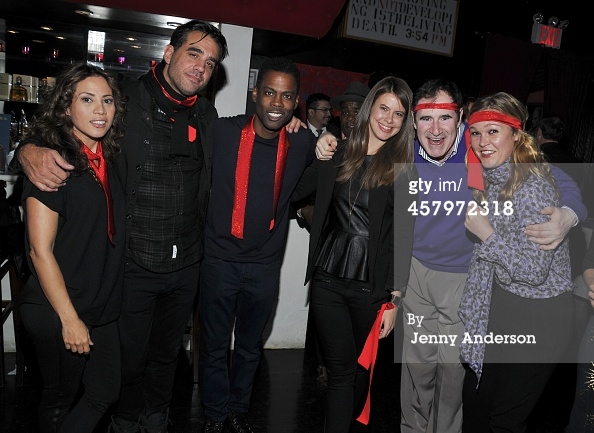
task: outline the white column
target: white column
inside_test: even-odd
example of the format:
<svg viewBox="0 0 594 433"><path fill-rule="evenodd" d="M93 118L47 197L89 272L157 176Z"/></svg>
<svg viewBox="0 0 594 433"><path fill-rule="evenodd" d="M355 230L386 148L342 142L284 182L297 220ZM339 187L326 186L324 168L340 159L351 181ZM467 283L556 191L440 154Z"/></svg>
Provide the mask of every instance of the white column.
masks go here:
<svg viewBox="0 0 594 433"><path fill-rule="evenodd" d="M224 117L232 116L245 113L247 92L251 54L253 29L245 27L226 24L221 24L221 30L227 41L229 52L229 56L220 64L223 69L226 76L226 85L216 94L215 103L219 116Z"/></svg>

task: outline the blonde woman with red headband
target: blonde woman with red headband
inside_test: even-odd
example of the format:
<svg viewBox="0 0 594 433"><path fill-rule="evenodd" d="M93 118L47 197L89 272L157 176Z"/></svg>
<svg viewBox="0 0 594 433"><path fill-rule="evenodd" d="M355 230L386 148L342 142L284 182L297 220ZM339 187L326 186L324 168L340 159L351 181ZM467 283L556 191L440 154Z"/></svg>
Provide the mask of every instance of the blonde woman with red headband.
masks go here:
<svg viewBox="0 0 594 433"><path fill-rule="evenodd" d="M548 217L540 213L544 206L560 206L559 193L551 170L533 137L523 129L529 116L526 107L512 95L501 92L477 100L469 114L470 143L482 166L485 190L474 190L475 203L468 205L465 223L466 228L480 240L475 246L459 311L465 327L460 349L463 359L468 363L463 392L463 433L526 432L528 418L554 369L566 350L571 337L573 308L571 271L567 238L555 250L544 250L529 240L523 229L528 225L546 221Z"/></svg>

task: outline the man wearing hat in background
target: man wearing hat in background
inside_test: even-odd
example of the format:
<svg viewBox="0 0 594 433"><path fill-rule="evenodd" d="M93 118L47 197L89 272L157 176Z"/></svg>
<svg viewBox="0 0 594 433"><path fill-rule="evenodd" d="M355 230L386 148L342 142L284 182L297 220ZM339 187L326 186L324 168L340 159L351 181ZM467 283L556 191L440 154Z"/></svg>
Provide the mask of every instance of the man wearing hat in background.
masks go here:
<svg viewBox="0 0 594 433"><path fill-rule="evenodd" d="M330 100L331 106L340 111L340 119L341 137L336 138L347 139L354 126L356 117L360 109L365 98L370 90L368 86L360 82L351 82L344 93L335 97Z"/></svg>
<svg viewBox="0 0 594 433"><path fill-rule="evenodd" d="M347 139L354 126L356 117L366 97L370 90L368 86L360 82L350 82L345 92L330 99L330 105L340 112L340 131L336 131L331 128L322 132L329 132L341 139ZM314 197L312 197L305 203L301 203L297 204L297 218L300 225L308 230L313 216L313 207ZM314 95L324 95L319 93L308 96L309 107L313 106L313 101L315 97L317 105L321 101L323 106L327 101L319 100ZM309 113L310 109L308 109L308 125L311 129L309 118ZM324 377L323 372L319 375ZM314 135L319 136L315 132Z"/></svg>
<svg viewBox="0 0 594 433"><path fill-rule="evenodd" d="M350 82L345 92L330 99L330 105L340 112L340 131L335 131L331 129L322 132L329 132L341 139L347 139L354 126L356 117L366 97L370 90L368 86L360 82ZM297 219L301 226L309 229L313 215L313 208L314 196L309 201L298 204ZM308 117L308 127L309 125L309 115ZM304 205L299 208L299 204ZM311 94L308 101L312 98ZM322 372L321 377L325 376ZM322 94L313 94L317 96ZM337 132L340 134L338 137Z"/></svg>

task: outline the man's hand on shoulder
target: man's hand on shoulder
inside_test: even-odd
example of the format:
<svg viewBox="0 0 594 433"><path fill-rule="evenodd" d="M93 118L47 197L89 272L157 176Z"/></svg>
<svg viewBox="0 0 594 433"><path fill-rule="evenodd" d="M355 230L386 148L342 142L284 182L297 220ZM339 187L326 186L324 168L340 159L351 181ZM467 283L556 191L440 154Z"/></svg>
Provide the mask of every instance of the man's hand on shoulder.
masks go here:
<svg viewBox="0 0 594 433"><path fill-rule="evenodd" d="M30 143L28 144L23 144L23 147L18 154L18 160L22 167L25 174L32 183L42 191L50 192L51 191L56 191L59 187L64 185L66 180L70 176L70 170L75 168L61 157L56 150L40 147Z"/></svg>
<svg viewBox="0 0 594 433"><path fill-rule="evenodd" d="M569 231L576 224L576 216L574 212L567 208L560 208L548 206L541 210L541 215L550 215L550 221L541 223L528 225L525 229L525 233L529 236L529 240L539 245L542 250L553 250L559 246Z"/></svg>

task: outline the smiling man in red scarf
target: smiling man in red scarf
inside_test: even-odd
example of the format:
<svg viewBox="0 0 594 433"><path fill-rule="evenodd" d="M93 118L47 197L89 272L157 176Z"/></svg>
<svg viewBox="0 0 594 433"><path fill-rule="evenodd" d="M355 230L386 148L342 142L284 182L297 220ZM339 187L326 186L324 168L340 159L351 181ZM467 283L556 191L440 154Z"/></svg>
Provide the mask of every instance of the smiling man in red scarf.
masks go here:
<svg viewBox="0 0 594 433"><path fill-rule="evenodd" d="M302 127L297 133L287 134L285 130L297 106L300 80L298 69L292 61L282 58L270 58L261 66L252 96L257 108L255 115L220 119L215 122L213 138L213 181L205 231L205 257L201 267L199 301L200 307L200 394L207 420L204 431L208 433L221 432L227 424L231 432L252 433L246 417L249 407L254 376L260 360L262 335L277 296L281 263L288 232L290 196L304 169L314 158L314 136ZM234 349L229 370L228 365L229 345L234 325Z"/></svg>

